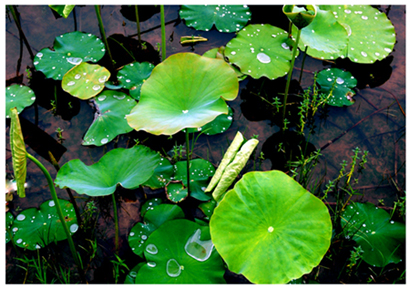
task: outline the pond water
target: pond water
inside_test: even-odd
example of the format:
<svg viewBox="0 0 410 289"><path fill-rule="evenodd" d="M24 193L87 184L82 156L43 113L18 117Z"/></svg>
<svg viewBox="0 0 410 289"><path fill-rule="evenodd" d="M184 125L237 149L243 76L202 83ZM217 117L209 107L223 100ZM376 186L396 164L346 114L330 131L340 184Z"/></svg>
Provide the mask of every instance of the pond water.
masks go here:
<svg viewBox="0 0 410 289"><path fill-rule="evenodd" d="M392 53L385 59L374 64L355 64L349 61L339 61L336 66L350 71L358 80L356 102L350 107L329 107L327 119L316 121L316 132L308 141L317 149L322 147L320 160L315 172L315 177L323 177L324 184L337 177L343 160L349 161L356 147L369 151L366 168L353 187L359 193L354 199L376 203L383 199L385 208L392 207L399 192L405 189L405 116L400 107L405 111L405 6L391 6L383 5L377 7L388 15L396 30L397 42ZM26 69L34 66L25 46L21 46L19 33L10 14L6 21L6 76L7 86L16 83L28 85L34 90L37 97L36 104L25 109L20 115L28 151L40 160L55 179L56 170L47 159L47 149L52 150L57 157L60 165L77 158L89 165L99 160L104 153L116 147L130 147L135 139L158 151L170 151L175 144L184 144L185 136L180 133L169 139L165 136L155 137L143 132L133 132L101 147L81 146L82 139L94 117L94 109L85 101L81 101L59 91L57 114L52 113L51 101L54 97L55 81L44 80L41 73L33 73L30 80ZM249 97L249 92L261 83L248 78L240 83L239 96L229 104L234 112L233 125L222 134L211 136L202 135L195 146L194 157L202 157L217 165L238 130L247 138L257 135L260 142L256 156L263 150L266 158L259 162L250 161L243 172L254 170L269 170L277 167L273 144L279 130L273 119L261 110L260 103ZM209 49L222 46L235 37L235 33L221 33L214 29L210 31L197 31L186 26L178 17L179 6L165 6L165 13L167 44L167 56L181 52L193 52L201 55ZM72 12L67 19L55 17L47 6L17 6L22 28L34 54L46 47L52 47L55 37L75 30L75 23ZM104 5L101 11L107 37L113 37L135 48L137 28L128 7ZM163 191L154 192L144 189L124 192L119 212L120 228L120 255L131 252L127 245L127 237L130 227L140 220L139 209L145 195L162 195ZM39 169L28 161L26 199L21 199L16 196L10 206L11 210L38 206L50 197L46 180ZM147 6L141 20L142 40L153 48L143 56L155 64L159 63L158 54L154 51L161 40L159 9ZM251 24L268 23L288 31L288 22L281 10L283 6L250 6L252 13ZM100 36L94 6L77 6L75 10L77 30ZM305 61L301 86L303 90L313 84L313 72L332 67L333 63L314 59L308 56ZM205 37L209 41L197 43L194 47L179 44L180 37L192 35ZM9 121L6 127L6 175L12 177L11 155L9 145ZM302 63L303 51L296 60L293 79L298 79ZM108 243L107 248L112 248L114 229L107 229L104 240ZM113 220L102 216L99 221L100 226L113 228ZM64 140L61 145L58 141L57 127L62 129ZM57 189L59 197L67 199L67 193L63 190ZM124 64L132 62L125 56L117 61ZM282 84L278 81L270 81L269 87ZM105 249L104 254L111 255L110 249ZM76 195L81 204L83 196Z"/></svg>

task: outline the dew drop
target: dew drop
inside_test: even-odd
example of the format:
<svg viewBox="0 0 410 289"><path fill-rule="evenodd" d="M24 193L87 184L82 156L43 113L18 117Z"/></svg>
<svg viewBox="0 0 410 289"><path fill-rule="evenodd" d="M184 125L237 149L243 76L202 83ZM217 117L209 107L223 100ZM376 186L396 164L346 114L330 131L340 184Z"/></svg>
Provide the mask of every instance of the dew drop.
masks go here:
<svg viewBox="0 0 410 289"><path fill-rule="evenodd" d="M154 262L148 262L147 264L148 266L154 268L152 267L156 267L156 263Z"/></svg>
<svg viewBox="0 0 410 289"><path fill-rule="evenodd" d="M288 47L287 43L283 43L281 44L282 48L287 49L289 49L289 45Z"/></svg>
<svg viewBox="0 0 410 289"><path fill-rule="evenodd" d="M331 78L327 78L327 81L331 82L333 79Z"/></svg>
<svg viewBox="0 0 410 289"><path fill-rule="evenodd" d="M394 224L394 221L390 221L391 224Z"/></svg>
<svg viewBox="0 0 410 289"><path fill-rule="evenodd" d="M384 48L385 51L389 53L393 51L392 50L388 48Z"/></svg>
<svg viewBox="0 0 410 289"><path fill-rule="evenodd" d="M158 253L158 248L153 244L148 244L146 247L146 251L149 253L154 255Z"/></svg>
<svg viewBox="0 0 410 289"><path fill-rule="evenodd" d="M73 57L69 57L65 59L68 60L66 61L73 65L78 65L82 62L82 58Z"/></svg>
<svg viewBox="0 0 410 289"><path fill-rule="evenodd" d="M15 218L19 221L22 221L26 218L25 215L21 214L20 214Z"/></svg>
<svg viewBox="0 0 410 289"><path fill-rule="evenodd" d="M363 224L363 227L366 227L366 224Z"/></svg>
<svg viewBox="0 0 410 289"><path fill-rule="evenodd" d="M185 114L188 113L188 110L183 110L181 111Z"/></svg>
<svg viewBox="0 0 410 289"><path fill-rule="evenodd" d="M232 51L231 54L234 55L237 53L234 51Z"/></svg>
<svg viewBox="0 0 410 289"><path fill-rule="evenodd" d="M101 141L102 144L106 144L108 141L108 139L107 138L103 138Z"/></svg>
<svg viewBox="0 0 410 289"><path fill-rule="evenodd" d="M343 84L344 82L344 80L342 78L338 77L337 76L336 83L339 84Z"/></svg>
<svg viewBox="0 0 410 289"><path fill-rule="evenodd" d="M121 100L125 98L127 96L125 95L119 96L113 95L113 97L119 100Z"/></svg>
<svg viewBox="0 0 410 289"><path fill-rule="evenodd" d="M268 232L271 233L275 230L274 229L271 225L268 229Z"/></svg>
<svg viewBox="0 0 410 289"><path fill-rule="evenodd" d="M37 65L40 63L37 61L32 64Z"/></svg>
<svg viewBox="0 0 410 289"><path fill-rule="evenodd" d="M50 202L49 200L49 205L50 207L54 207L55 205L55 203L52 199Z"/></svg>
<svg viewBox="0 0 410 289"><path fill-rule="evenodd" d="M76 74L74 78L78 80L79 78L80 80L81 76L80 74Z"/></svg>
<svg viewBox="0 0 410 289"><path fill-rule="evenodd" d="M364 20L368 20L368 17L363 15L361 18Z"/></svg>
<svg viewBox="0 0 410 289"><path fill-rule="evenodd" d="M96 91L100 89L102 87L99 85L95 85L91 88Z"/></svg>
<svg viewBox="0 0 410 289"><path fill-rule="evenodd" d="M350 14L351 12L352 11L347 9L343 11L346 12L344 13Z"/></svg>
<svg viewBox="0 0 410 289"><path fill-rule="evenodd" d="M228 120L232 120L232 116L228 116L227 118Z"/></svg>
<svg viewBox="0 0 410 289"><path fill-rule="evenodd" d="M367 53L363 51L361 53L362 56L367 57Z"/></svg>
<svg viewBox="0 0 410 289"><path fill-rule="evenodd" d="M70 232L73 233L74 233L78 230L79 226L76 224L72 224L70 227Z"/></svg>
<svg viewBox="0 0 410 289"><path fill-rule="evenodd" d="M38 244L36 244L35 248L37 249L41 249L41 246Z"/></svg>
<svg viewBox="0 0 410 289"><path fill-rule="evenodd" d="M36 54L36 56L41 58L43 55L43 53L39 52Z"/></svg>
<svg viewBox="0 0 410 289"><path fill-rule="evenodd" d="M67 86L72 86L76 83L73 81L71 81L67 83Z"/></svg>
<svg viewBox="0 0 410 289"><path fill-rule="evenodd" d="M257 59L262 63L269 63L271 62L271 58L269 56L262 52L261 52L257 54Z"/></svg>
<svg viewBox="0 0 410 289"><path fill-rule="evenodd" d="M178 277L181 273L181 267L175 259L169 259L166 266L166 270L167 274L171 277Z"/></svg>
<svg viewBox="0 0 410 289"><path fill-rule="evenodd" d="M106 95L100 95L98 98L99 101L104 101L106 99Z"/></svg>
<svg viewBox="0 0 410 289"><path fill-rule="evenodd" d="M202 262L207 260L210 256L212 252L214 245L211 240L203 241L200 240L201 234L201 230L197 229L194 234L190 236L190 237L185 245L185 250L188 255L193 258L197 260Z"/></svg>
<svg viewBox="0 0 410 289"><path fill-rule="evenodd" d="M19 244L22 243L23 240L21 239L19 239L15 242Z"/></svg>
<svg viewBox="0 0 410 289"><path fill-rule="evenodd" d="M143 240L147 240L148 237L146 235L142 235L141 238Z"/></svg>
<svg viewBox="0 0 410 289"><path fill-rule="evenodd" d="M19 229L16 227L15 226L12 230L13 232L17 232Z"/></svg>

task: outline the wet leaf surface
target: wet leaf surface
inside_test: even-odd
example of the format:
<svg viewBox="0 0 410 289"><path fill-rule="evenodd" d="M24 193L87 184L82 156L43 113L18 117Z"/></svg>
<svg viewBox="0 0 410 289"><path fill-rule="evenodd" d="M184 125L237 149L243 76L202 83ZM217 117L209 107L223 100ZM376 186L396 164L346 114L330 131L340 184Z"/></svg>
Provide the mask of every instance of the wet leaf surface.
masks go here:
<svg viewBox="0 0 410 289"><path fill-rule="evenodd" d="M10 109L14 107L16 107L17 111L17 113L20 113L25 108L33 104L36 99L36 97L33 91L28 87L23 85L19 85L15 84L10 86L6 88L6 118L10 118Z"/></svg>
<svg viewBox="0 0 410 289"><path fill-rule="evenodd" d="M141 86L148 78L150 76L154 66L153 64L146 62L139 63L135 62L125 66L120 70L118 72L117 77L122 87L128 89L130 94L134 99L139 100L140 96Z"/></svg>

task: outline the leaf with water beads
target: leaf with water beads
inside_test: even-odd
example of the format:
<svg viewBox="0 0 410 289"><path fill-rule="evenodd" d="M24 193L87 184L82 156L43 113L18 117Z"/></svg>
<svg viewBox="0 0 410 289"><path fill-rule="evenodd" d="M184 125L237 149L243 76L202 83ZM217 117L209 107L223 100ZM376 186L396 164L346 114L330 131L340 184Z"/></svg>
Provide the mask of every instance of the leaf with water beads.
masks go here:
<svg viewBox="0 0 410 289"><path fill-rule="evenodd" d="M381 209L370 203L350 203L342 214L341 220L341 224L344 229L344 233L347 239L353 239L361 247L364 252L361 257L366 263L379 267L383 267L390 263L399 263L404 256L405 227L404 224L390 220L390 216L385 210Z"/></svg>
<svg viewBox="0 0 410 289"><path fill-rule="evenodd" d="M223 133L230 127L233 121L233 113L232 109L228 106L228 114L222 114L216 117L214 120L199 128L188 128L188 133L202 132L207 135L213 135Z"/></svg>
<svg viewBox="0 0 410 289"><path fill-rule="evenodd" d="M329 94L333 87L332 95L328 100L327 104L340 107L345 106L349 106L354 103L353 96L357 93L352 89L355 88L357 84L357 80L353 77L351 73L337 68L329 68L319 72L317 75L317 82L320 86L320 92L325 94Z"/></svg>
<svg viewBox="0 0 410 289"><path fill-rule="evenodd" d="M145 243L147 240L150 234L158 228L154 225L150 223L146 222L142 223L141 221L134 226L132 227L128 237L128 243L132 251L132 252L141 257L143 257L143 253L145 249L146 243Z"/></svg>
<svg viewBox="0 0 410 289"><path fill-rule="evenodd" d="M183 186L182 182L170 182L165 188L166 197L172 202L174 203L178 203L184 200L188 197L188 189Z"/></svg>
<svg viewBox="0 0 410 289"><path fill-rule="evenodd" d="M161 157L161 160L159 164L156 168L153 175L152 176L148 181L143 184L143 186L147 186L151 188L152 189L157 189L165 187L167 183L172 180L174 172L174 168L173 166L167 158Z"/></svg>
<svg viewBox="0 0 410 289"><path fill-rule="evenodd" d="M61 80L66 73L75 66L81 64L79 63L90 61L95 63L103 57L105 53L105 46L103 42L94 35L75 31L56 37L54 43L54 50L50 50L49 48L45 48L39 51L34 58L33 62L37 71L42 71L47 78L52 78L56 80Z"/></svg>
<svg viewBox="0 0 410 289"><path fill-rule="evenodd" d="M299 29L301 29L305 27L310 25L315 18L317 14L317 7L314 5L306 5L305 7L301 7L294 5L284 5L283 8L283 12L293 24L295 26Z"/></svg>
<svg viewBox="0 0 410 289"><path fill-rule="evenodd" d="M223 61L225 61L225 55L224 57L225 52L225 48L226 47L222 46L218 48L213 48L207 51L203 54L203 56L211 58L219 59ZM237 75L239 81L240 81L244 80L247 76L247 75L243 73L234 65L230 63L228 63L235 72Z"/></svg>
<svg viewBox="0 0 410 289"><path fill-rule="evenodd" d="M16 107L18 114L22 111L27 107L33 104L36 98L35 94L34 93L29 87L22 85L15 84L6 88L6 118L10 118L10 109L14 107Z"/></svg>
<svg viewBox="0 0 410 289"><path fill-rule="evenodd" d="M129 89L130 96L139 101L140 95L141 87L145 81L149 78L154 67L154 65L150 63L146 62L139 63L135 62L130 64L126 65L120 70L118 72L117 77L119 82L123 88Z"/></svg>
<svg viewBox="0 0 410 289"><path fill-rule="evenodd" d="M90 98L100 93L104 88L104 83L108 80L110 76L110 72L105 68L101 66L85 63L81 63L73 68L65 74L62 80L62 86L63 90L78 98L85 100Z"/></svg>
<svg viewBox="0 0 410 289"><path fill-rule="evenodd" d="M163 201L161 198L154 198L146 201L142 206L140 211L141 217L144 217L146 213L147 212L154 209L154 208L164 202Z"/></svg>
<svg viewBox="0 0 410 289"><path fill-rule="evenodd" d="M101 146L111 141L118 135L127 133L133 130L128 124L124 116L128 114L135 105L135 100L122 92L111 91L105 90L94 99L96 107L95 106L96 111L93 122L85 134L82 145L90 145Z"/></svg>
<svg viewBox="0 0 410 289"><path fill-rule="evenodd" d="M226 33L240 31L251 18L251 13L247 5L182 5L179 14L181 19L184 19L187 26L192 27L197 30L209 31L214 25L219 32L224 32Z"/></svg>
<svg viewBox="0 0 410 289"><path fill-rule="evenodd" d="M152 224L158 228L159 227L166 222L170 220L179 219L181 219L185 217L185 216L182 210L179 206L172 204L160 204L160 205L153 207L151 210L147 211L144 217L144 221Z"/></svg>
<svg viewBox="0 0 410 289"><path fill-rule="evenodd" d="M54 201L52 200L48 200L41 204L39 209L31 208L24 210L17 215L11 230L13 233L13 240L17 246L31 250L34 250L42 248L52 242L59 241L67 239L64 229L58 216ZM60 206L61 206L65 221L71 233L73 234L79 229L73 205L68 201L59 199Z"/></svg>

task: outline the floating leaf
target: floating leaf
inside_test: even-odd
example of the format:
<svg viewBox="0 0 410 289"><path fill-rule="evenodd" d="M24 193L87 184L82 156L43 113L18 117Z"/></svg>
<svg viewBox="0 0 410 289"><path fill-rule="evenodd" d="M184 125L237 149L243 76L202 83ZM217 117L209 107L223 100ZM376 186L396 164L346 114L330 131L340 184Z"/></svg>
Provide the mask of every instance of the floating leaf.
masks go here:
<svg viewBox="0 0 410 289"><path fill-rule="evenodd" d="M265 172L251 172L244 175L242 179L238 181L233 189L227 192L225 196L215 209L210 222L210 230L213 241L217 250L228 266L229 270L238 274L242 274L250 281L257 284L286 283L309 272L319 264L329 247L332 234L332 225L329 213L325 205L317 198L306 190L294 180L281 171L267 171Z"/></svg>
<svg viewBox="0 0 410 289"><path fill-rule="evenodd" d="M54 43L54 51L47 48L45 48L39 51L34 58L34 65L37 71L42 71L47 78L52 78L56 80L61 80L66 73L75 66L83 62L89 61L96 62L100 60L105 55L105 46L103 42L94 35L75 31L56 37Z"/></svg>
<svg viewBox="0 0 410 289"><path fill-rule="evenodd" d="M135 277L137 276L139 269L146 263L142 262L140 263L139 263L134 267L133 267L127 275L125 279L124 284L135 284Z"/></svg>
<svg viewBox="0 0 410 289"><path fill-rule="evenodd" d="M147 249L144 254L148 262L142 266L135 279L135 284L206 284L225 283L223 276L225 272L225 269L221 258L215 250L211 240L202 240L201 234L204 227L185 219L169 221L152 233L146 246L155 247L151 254Z"/></svg>
<svg viewBox="0 0 410 289"><path fill-rule="evenodd" d="M209 220L209 219L212 215L215 208L217 204L217 202L213 199L209 201L204 203L202 203L197 207L206 215L205 219Z"/></svg>
<svg viewBox="0 0 410 289"><path fill-rule="evenodd" d="M144 217L146 212L150 210L153 210L154 207L157 206L163 202L163 200L159 198L155 198L148 200L142 205L141 210L141 217Z"/></svg>
<svg viewBox="0 0 410 289"><path fill-rule="evenodd" d="M311 24L312 22L315 18L317 14L317 7L314 5L305 5L305 7L301 7L294 5L284 5L283 7L283 11L284 13L293 24L295 26L299 29L301 29Z"/></svg>
<svg viewBox="0 0 410 289"><path fill-rule="evenodd" d="M171 56L154 68L151 75L142 87L140 101L127 117L128 124L136 130L144 130L156 135L162 134L171 135L185 128L198 128L213 120L219 115L228 113L227 105L224 100L232 100L237 97L239 85L236 75L229 65L219 60L209 58L190 53L179 53Z"/></svg>
<svg viewBox="0 0 410 289"><path fill-rule="evenodd" d="M55 184L61 188L70 188L81 194L85 194L91 196L103 196L113 194L118 184L127 189L134 189L149 179L153 173L160 160L159 154L142 145L138 145L128 149L119 148L111 150L102 157L98 162L88 166L78 159L71 160L63 165L59 171L55 180Z"/></svg>
<svg viewBox="0 0 410 289"><path fill-rule="evenodd" d="M179 12L181 19L184 19L187 26L199 30L209 31L214 25L219 32L234 32L238 31L244 27L251 17L250 9L245 5L181 5L181 8Z"/></svg>
<svg viewBox="0 0 410 289"><path fill-rule="evenodd" d="M83 145L92 145L101 146L113 140L117 135L127 133L133 130L125 119L125 115L128 114L135 105L135 101L123 92L109 91L104 91L95 98L96 108L95 106L96 111L93 122L84 136Z"/></svg>
<svg viewBox="0 0 410 289"><path fill-rule="evenodd" d="M67 18L73 9L74 9L75 5L49 5L49 7L55 11L61 16L65 18Z"/></svg>
<svg viewBox="0 0 410 289"><path fill-rule="evenodd" d="M171 182L165 187L166 196L170 201L174 203L178 203L184 200L188 197L188 189L184 187L182 183L180 182Z"/></svg>
<svg viewBox="0 0 410 289"><path fill-rule="evenodd" d="M34 93L29 87L15 84L10 86L6 88L6 118L10 118L10 109L14 107L18 108L17 109L17 113L19 113L25 109L23 108L25 108L33 104L36 98L35 94Z"/></svg>
<svg viewBox="0 0 410 289"><path fill-rule="evenodd" d="M141 87L144 82L149 78L154 67L154 65L150 63L146 62L139 63L135 62L128 65L125 65L122 69L118 71L117 77L119 81L123 88L129 89L130 96L139 101L140 95Z"/></svg>
<svg viewBox="0 0 410 289"><path fill-rule="evenodd" d="M188 128L188 132L190 133L201 132L205 133L207 135L213 135L225 132L231 125L233 120L233 113L232 109L228 106L228 115L222 114L218 116L214 119L214 120L199 128Z"/></svg>
<svg viewBox="0 0 410 289"><path fill-rule="evenodd" d="M292 58L292 54L288 42L288 36L287 32L277 27L272 26L268 24L255 24L247 26L243 29L226 45L225 54L229 61L239 67L241 72L257 79L263 76L271 79L275 79L283 76L287 74L290 68L290 62Z"/></svg>
<svg viewBox="0 0 410 289"><path fill-rule="evenodd" d="M141 257L143 257L143 253L145 249L146 243L146 241L151 233L157 229L158 228L154 225L150 223L143 223L139 222L134 226L131 229L130 233L128 237L128 243L132 251L132 252Z"/></svg>
<svg viewBox="0 0 410 289"><path fill-rule="evenodd" d="M35 208L30 208L22 211L17 216L12 227L12 231L14 234L13 239L16 245L31 250L35 250L44 247L50 243L55 241L59 241L67 239L67 237L56 210L54 201L52 199L41 204L39 211ZM67 225L72 235L78 230L79 226L78 227L76 216L73 205L69 201L58 199Z"/></svg>
<svg viewBox="0 0 410 289"><path fill-rule="evenodd" d="M170 220L179 219L183 219L185 216L182 210L179 206L171 204L160 204L160 205L153 207L151 210L147 211L144 217L144 221L152 224L157 228L159 227L166 222Z"/></svg>
<svg viewBox="0 0 410 289"><path fill-rule="evenodd" d="M67 72L64 76L62 80L62 86L63 90L78 98L85 100L90 98L96 95L101 92L104 88L104 83L108 80L110 76L110 72L105 68L101 66L85 63L81 63Z"/></svg>
<svg viewBox="0 0 410 289"><path fill-rule="evenodd" d="M390 263L396 263L400 262L404 255L405 227L402 223L391 221L388 213L384 210L377 207L370 203L353 203L348 205L342 215L341 223L345 230L346 238L355 240L361 247L364 252L361 256L363 260L372 265L383 267Z"/></svg>
<svg viewBox="0 0 410 289"><path fill-rule="evenodd" d="M329 105L342 107L343 105L348 106L353 105L354 101L352 97L355 95L355 91L352 89L357 86L357 81L350 72L346 71L336 68L329 68L319 72L317 75L317 82L320 86L320 90L322 93L329 94L333 88L332 95L328 101Z"/></svg>
<svg viewBox="0 0 410 289"><path fill-rule="evenodd" d="M225 52L225 48L226 47L222 46L218 48L214 48L207 51L203 54L203 56L211 58L214 58L219 59L225 61L225 57L224 56ZM244 80L247 76L247 75L242 73L236 66L229 63L228 63L235 72L237 75L239 81L240 81Z"/></svg>
<svg viewBox="0 0 410 289"><path fill-rule="evenodd" d="M161 157L160 163L159 164L156 168L151 178L146 182L142 185L150 187L152 189L157 189L165 187L168 182L172 180L171 179L174 173L174 168L173 166L168 159Z"/></svg>

